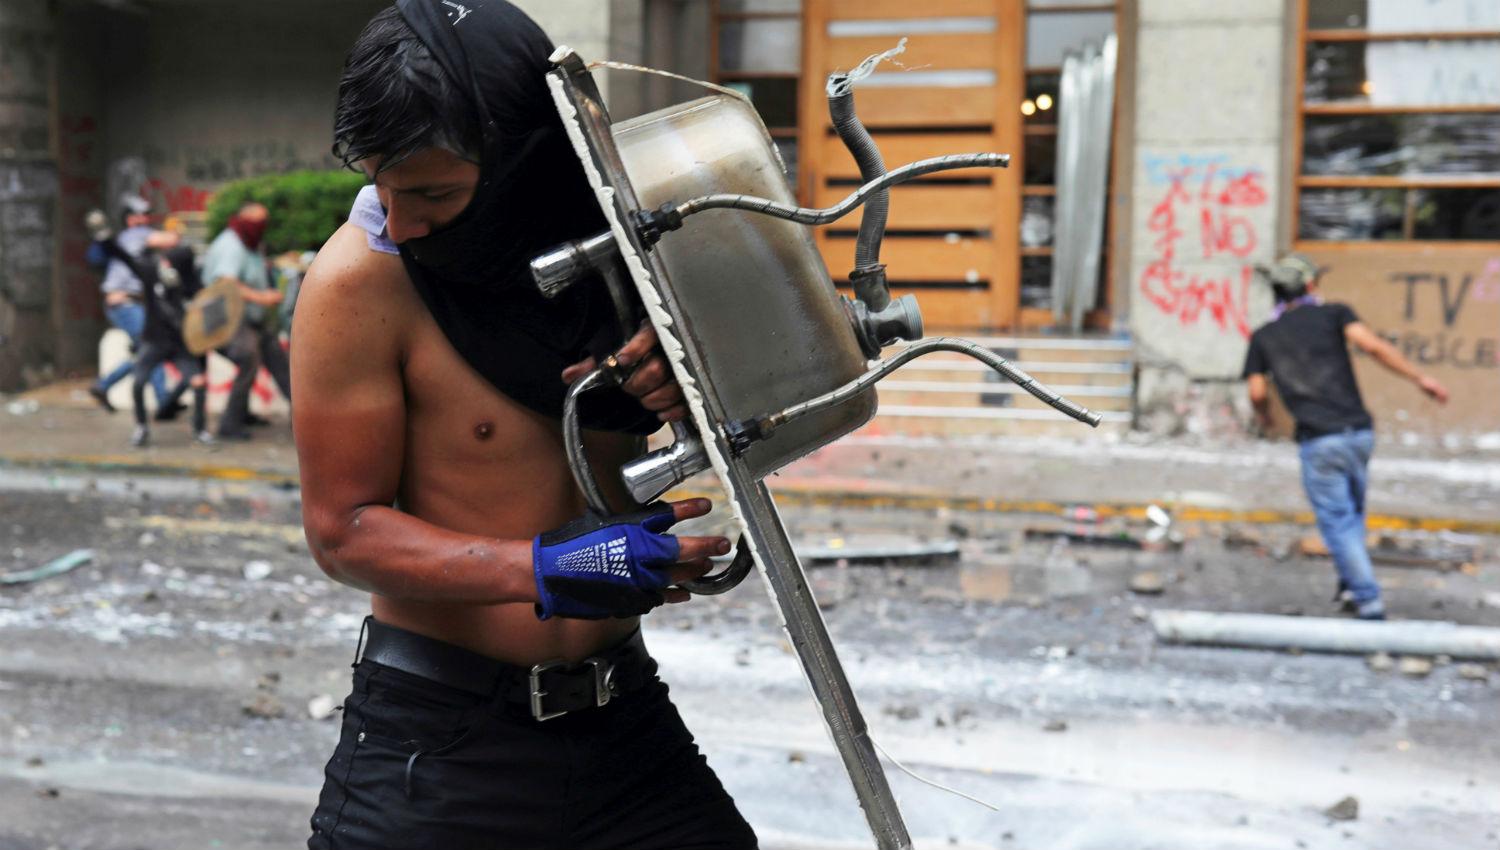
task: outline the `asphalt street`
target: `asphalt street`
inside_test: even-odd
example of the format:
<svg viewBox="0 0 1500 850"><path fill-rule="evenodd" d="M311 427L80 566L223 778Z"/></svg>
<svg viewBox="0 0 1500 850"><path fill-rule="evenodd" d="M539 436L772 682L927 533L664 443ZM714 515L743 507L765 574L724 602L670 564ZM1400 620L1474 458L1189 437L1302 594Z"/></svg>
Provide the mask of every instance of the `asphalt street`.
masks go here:
<svg viewBox="0 0 1500 850"><path fill-rule="evenodd" d="M1303 528L1186 526L1182 547L1150 551L1063 543L1023 533L1040 521L1020 515L804 507L784 514L795 539L821 551L904 542L956 543L956 559L882 566L834 559L809 568L810 580L879 745L918 774L992 803L994 810L930 787L887 765L919 848L1342 848L1462 850L1500 847L1500 673L1440 663L1425 677L1375 669L1364 658L1159 645L1144 620L1153 607L1327 615L1332 567L1292 546ZM0 469L0 573L29 569L81 548L94 550L93 561L62 575L0 587L0 847L4 850L175 850L284 848L301 844L337 721L314 718L311 704L342 701L365 597L323 577L303 548L296 489L271 484ZM769 848L871 847L863 821L760 582L753 579L729 594L660 610L647 618L646 638L700 744ZM1500 626L1500 566L1495 539L1479 538L1476 560L1459 570L1381 567L1394 617ZM1138 595L1128 585L1143 572L1159 577L1164 592ZM1324 813L1346 796L1359 801L1353 820ZM1145 528L1094 529L1139 537Z"/></svg>

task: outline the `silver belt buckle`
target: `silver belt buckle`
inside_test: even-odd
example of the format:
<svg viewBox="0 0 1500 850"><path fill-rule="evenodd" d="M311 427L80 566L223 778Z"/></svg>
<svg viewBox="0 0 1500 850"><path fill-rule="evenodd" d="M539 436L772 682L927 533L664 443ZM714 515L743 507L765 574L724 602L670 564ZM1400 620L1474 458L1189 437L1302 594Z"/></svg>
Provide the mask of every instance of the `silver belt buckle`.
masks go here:
<svg viewBox="0 0 1500 850"><path fill-rule="evenodd" d="M598 657L590 657L583 662L590 665L594 668L596 697L596 707L602 707L608 704L611 699L615 694L615 684L613 680L614 664Z"/></svg>
<svg viewBox="0 0 1500 850"><path fill-rule="evenodd" d="M544 701L548 692L543 690L541 678L543 674L552 670L574 666L563 660L555 660L537 664L531 668L529 676L530 707L533 718L540 722L566 715L570 710L546 711ZM606 706L615 694L615 684L613 680L614 665L605 659L594 657L583 660L582 664L590 665L594 671L595 707Z"/></svg>

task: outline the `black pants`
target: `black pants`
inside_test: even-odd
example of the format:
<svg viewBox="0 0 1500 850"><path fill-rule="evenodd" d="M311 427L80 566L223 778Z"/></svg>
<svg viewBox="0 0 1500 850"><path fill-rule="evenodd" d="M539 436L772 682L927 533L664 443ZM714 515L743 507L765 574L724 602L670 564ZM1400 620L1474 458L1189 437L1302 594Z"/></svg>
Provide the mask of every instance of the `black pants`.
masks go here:
<svg viewBox="0 0 1500 850"><path fill-rule="evenodd" d="M220 420L219 433L232 436L243 434L247 426L251 392L261 367L265 367L284 396L290 401L291 393L288 358L276 335L246 323L221 351L238 368Z"/></svg>
<svg viewBox="0 0 1500 850"><path fill-rule="evenodd" d="M309 850L388 848L447 850L652 850L754 850L756 838L700 752L658 678L600 708L587 709L544 722L534 721L523 708L490 700L369 661L355 667L353 692L346 701L340 741L327 767L325 783L313 821Z"/></svg>
<svg viewBox="0 0 1500 850"><path fill-rule="evenodd" d="M191 388L193 392L192 426L195 433L205 430L205 407L206 387L190 387L191 379L203 373L203 367L199 358L176 346L148 340L144 342L134 361L132 396L135 419L138 425L146 425L146 413L144 401L144 387L150 380L151 373L163 363L171 360L181 372L181 380L166 399L157 399L161 408L171 408L180 401L182 395Z"/></svg>

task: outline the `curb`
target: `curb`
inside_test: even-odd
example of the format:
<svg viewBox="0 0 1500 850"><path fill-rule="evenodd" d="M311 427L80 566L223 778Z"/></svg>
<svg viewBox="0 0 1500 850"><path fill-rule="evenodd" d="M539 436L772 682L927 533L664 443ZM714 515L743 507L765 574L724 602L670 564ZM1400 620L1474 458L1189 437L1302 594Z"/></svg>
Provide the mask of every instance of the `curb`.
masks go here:
<svg viewBox="0 0 1500 850"><path fill-rule="evenodd" d="M778 504L802 507L815 507L1020 514L1065 517L1082 507L1094 512L1100 518L1125 518L1144 521L1149 506L1167 507L1177 522L1312 525L1316 520L1311 512L1264 509L1220 509L1173 502L1133 502L1069 503L1047 500L1014 500L969 496L954 496L928 491L887 491L820 485L814 482L790 480L782 477L772 491ZM0 467L121 474L170 475L225 481L262 482L289 488L299 486L298 476L281 471L220 465L142 461L123 455L35 456L0 456ZM1374 514L1366 519L1370 531L1418 531L1500 535L1500 520L1479 520L1451 517ZM722 498L720 491L698 487L675 489L666 494L670 499Z"/></svg>
<svg viewBox="0 0 1500 850"><path fill-rule="evenodd" d="M0 456L0 468L14 468L46 471L51 470L120 474L175 476L227 481L258 481L282 486L299 484L297 475L275 470L259 470L243 467L223 465L143 461L124 455L30 456L26 455Z"/></svg>

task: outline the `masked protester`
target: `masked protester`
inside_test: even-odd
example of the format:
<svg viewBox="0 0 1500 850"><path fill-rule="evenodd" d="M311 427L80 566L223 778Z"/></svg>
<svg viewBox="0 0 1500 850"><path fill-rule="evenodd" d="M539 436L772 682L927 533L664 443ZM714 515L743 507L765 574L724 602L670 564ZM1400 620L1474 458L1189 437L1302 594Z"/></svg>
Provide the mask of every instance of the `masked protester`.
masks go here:
<svg viewBox="0 0 1500 850"><path fill-rule="evenodd" d="M291 389L288 360L277 333L272 329L270 309L282 302L282 294L272 286L262 243L269 218L267 207L258 203L246 203L228 220L226 228L210 244L203 258L202 279L211 283L226 277L236 280L247 305L242 327L221 352L235 364L237 371L219 425L219 438L240 440L249 439L248 425L265 423L249 411L249 397L260 368L264 366L284 395L291 399Z"/></svg>
<svg viewBox="0 0 1500 850"><path fill-rule="evenodd" d="M186 305L202 287L191 248L180 246L161 253L154 273L144 288L145 319L140 348L135 361L132 397L136 424L131 440L132 446L143 447L150 441L144 402L144 388L150 374L166 362L173 363L184 378L165 403L169 406L177 406L182 395L191 387L193 393L192 428L195 440L209 445L215 441L206 429L205 412L206 380L203 359L190 353L183 342L183 328Z"/></svg>
<svg viewBox="0 0 1500 850"><path fill-rule="evenodd" d="M1289 254L1261 272L1271 283L1276 303L1272 321L1258 328L1251 337L1244 368L1250 399L1262 428L1271 428L1268 377L1273 379L1283 401L1295 420L1304 488L1339 576L1335 600L1364 620L1383 620L1387 610L1366 549L1365 500L1368 464L1374 447L1373 420L1363 403L1348 350L1352 344L1386 369L1411 381L1430 398L1445 404L1449 393L1442 384L1418 370L1399 351L1362 323L1347 304L1323 302L1317 284L1324 270L1304 255Z"/></svg>
<svg viewBox="0 0 1500 850"><path fill-rule="evenodd" d="M155 262L150 252L173 248L181 240L176 232L152 229L151 204L147 199L132 194L121 197L123 229L116 233L109 227L107 217L100 211L91 212L88 223L93 239L87 256L104 267L105 274L101 284L105 314L111 325L125 331L131 340L132 351L138 351L146 318L144 273L141 269ZM109 388L133 372L133 360L127 360L108 374L100 377L87 391L107 411L114 412L115 408L108 398ZM180 392L169 392L165 372L158 367L150 376L158 404L157 417L163 420L174 418L181 409L179 405L166 403L167 398L180 398Z"/></svg>
<svg viewBox="0 0 1500 850"><path fill-rule="evenodd" d="M552 44L532 20L503 0L403 0L371 20L347 58L335 118L335 154L370 177L346 224L323 247L303 283L292 336L294 413L307 537L314 558L333 579L372 594L343 723L312 824L311 848L752 848L756 839L685 729L642 639L638 618L656 606L689 598L676 584L708 572L710 556L729 552L726 538L670 535L672 523L708 512L706 499L633 508L616 482L608 494L623 514L587 517L564 453L559 419L567 384L613 348L611 303L601 281L578 283L556 301L543 300L529 278L528 260L553 245L602 230L605 224L550 99L544 77ZM682 394L647 328L614 353L632 372L621 393L603 394L584 414L586 452L598 468L617 467L642 451L642 435L685 415Z"/></svg>

